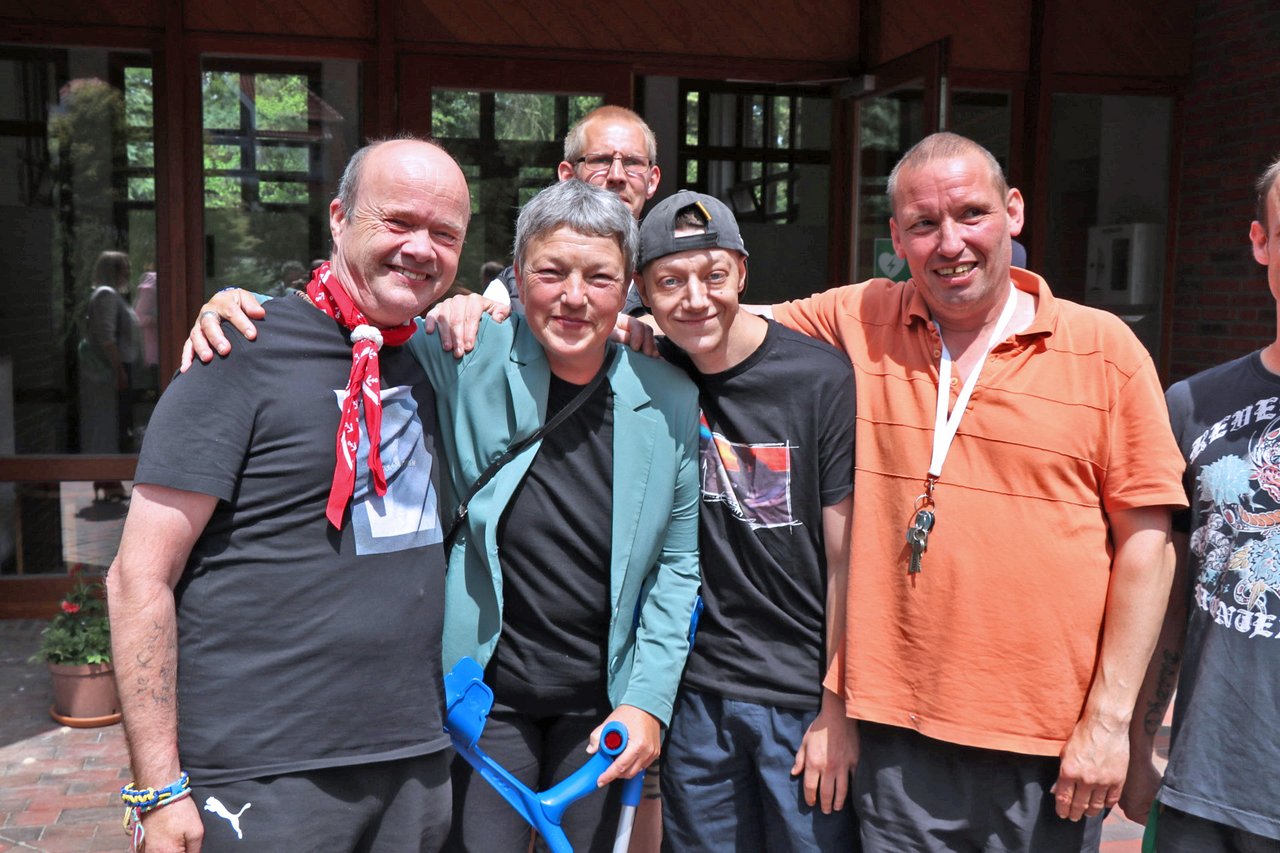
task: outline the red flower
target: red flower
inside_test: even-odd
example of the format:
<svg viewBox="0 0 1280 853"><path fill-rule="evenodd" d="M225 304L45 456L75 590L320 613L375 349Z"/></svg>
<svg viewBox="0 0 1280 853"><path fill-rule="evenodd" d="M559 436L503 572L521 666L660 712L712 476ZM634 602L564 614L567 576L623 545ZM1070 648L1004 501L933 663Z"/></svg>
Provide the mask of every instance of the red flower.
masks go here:
<svg viewBox="0 0 1280 853"><path fill-rule="evenodd" d="M79 605L69 601L61 601L61 608L64 613L71 614L76 614L81 609Z"/></svg>

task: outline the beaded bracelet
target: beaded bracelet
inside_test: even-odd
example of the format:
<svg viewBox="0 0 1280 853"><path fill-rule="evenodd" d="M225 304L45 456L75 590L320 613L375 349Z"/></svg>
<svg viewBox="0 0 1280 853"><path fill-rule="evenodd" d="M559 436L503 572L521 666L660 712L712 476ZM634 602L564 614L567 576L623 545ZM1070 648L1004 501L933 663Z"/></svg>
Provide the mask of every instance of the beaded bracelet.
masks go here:
<svg viewBox="0 0 1280 853"><path fill-rule="evenodd" d="M167 786L157 789L149 788L137 789L132 782L121 788L121 797L126 806L142 814L166 804L189 790L189 775L183 770L178 780Z"/></svg>
<svg viewBox="0 0 1280 853"><path fill-rule="evenodd" d="M121 797L126 806L123 824L125 831L132 834L132 850L137 853L142 850L145 831L141 821L142 815L187 798L191 795L188 773L182 771L178 780L165 787L158 789L136 789L132 782L121 789Z"/></svg>

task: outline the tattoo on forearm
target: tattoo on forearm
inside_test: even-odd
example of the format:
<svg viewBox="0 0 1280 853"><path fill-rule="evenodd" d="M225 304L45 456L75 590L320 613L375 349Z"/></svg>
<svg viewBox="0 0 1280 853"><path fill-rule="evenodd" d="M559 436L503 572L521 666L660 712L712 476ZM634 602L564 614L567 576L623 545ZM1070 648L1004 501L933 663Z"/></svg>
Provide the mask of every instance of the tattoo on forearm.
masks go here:
<svg viewBox="0 0 1280 853"><path fill-rule="evenodd" d="M1163 721L1165 713L1172 696L1182 656L1177 651L1166 649L1162 654L1154 698L1148 703L1144 719L1144 729L1148 735L1154 736L1158 733Z"/></svg>
<svg viewBox="0 0 1280 853"><path fill-rule="evenodd" d="M155 705L170 705L173 700L173 671L166 652L167 646L167 632L164 625L159 622L153 622L149 636L135 656L136 667L134 681L136 694L140 696L148 696Z"/></svg>

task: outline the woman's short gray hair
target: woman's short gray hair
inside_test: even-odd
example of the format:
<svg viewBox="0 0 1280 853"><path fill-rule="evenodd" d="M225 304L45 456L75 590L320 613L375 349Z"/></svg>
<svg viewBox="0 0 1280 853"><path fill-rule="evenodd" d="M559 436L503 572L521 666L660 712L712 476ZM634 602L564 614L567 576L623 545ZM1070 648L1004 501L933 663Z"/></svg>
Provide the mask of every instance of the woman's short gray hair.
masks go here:
<svg viewBox="0 0 1280 853"><path fill-rule="evenodd" d="M605 237L615 241L623 255L625 270L624 282L629 282L634 270L639 243L638 226L630 209L616 194L579 180L571 179L559 182L541 191L522 208L517 219L513 254L515 268L523 270L525 257L532 243L564 228L586 236Z"/></svg>

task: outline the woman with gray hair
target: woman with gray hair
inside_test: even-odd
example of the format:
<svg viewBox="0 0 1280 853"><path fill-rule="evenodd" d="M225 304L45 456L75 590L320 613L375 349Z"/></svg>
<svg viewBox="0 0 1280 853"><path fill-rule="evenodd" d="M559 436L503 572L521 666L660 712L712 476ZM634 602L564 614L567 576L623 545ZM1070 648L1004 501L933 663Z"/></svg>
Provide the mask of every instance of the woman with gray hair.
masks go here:
<svg viewBox="0 0 1280 853"><path fill-rule="evenodd" d="M581 181L568 179L541 191L519 214L514 252L516 281L527 312L502 324L483 317L471 352L460 358L421 331L407 345L427 371L436 395L439 447L443 462L441 514L445 520L478 482L448 555L443 653L446 672L467 655L480 663L496 698L479 745L527 787L543 791L579 767L606 721L620 721L631 735L627 747L599 778L601 785L637 774L657 757L687 655L690 620L700 580L697 545L699 495L697 390L682 371L610 342L638 251L638 227L630 210L616 195ZM454 759L454 820L448 850L527 853L530 827L463 759ZM561 826L577 851L612 850L619 807L619 785L578 800L565 814ZM481 476L499 456L545 427L540 437L524 446L482 483ZM205 307L227 318L229 300Z"/></svg>
<svg viewBox="0 0 1280 853"><path fill-rule="evenodd" d="M635 219L616 195L579 181L563 181L540 192L519 214L514 252L516 280L527 313L500 324L484 318L473 350L461 359L419 334L411 344L435 386L448 475L443 506L449 511L499 455L572 403L580 403L564 420L514 456L472 498L449 557L444 630L445 668L467 655L481 662L496 698L479 746L532 789L543 790L577 769L605 721L617 720L627 725L631 743L600 780L634 776L657 756L688 650L688 627L699 580L697 549L698 478L696 389L680 371L609 341L632 274L639 239ZM455 763L455 807L450 849L525 853L530 835L526 823L459 758ZM566 813L563 826L575 850L611 850L618 809L617 786L583 799Z"/></svg>

